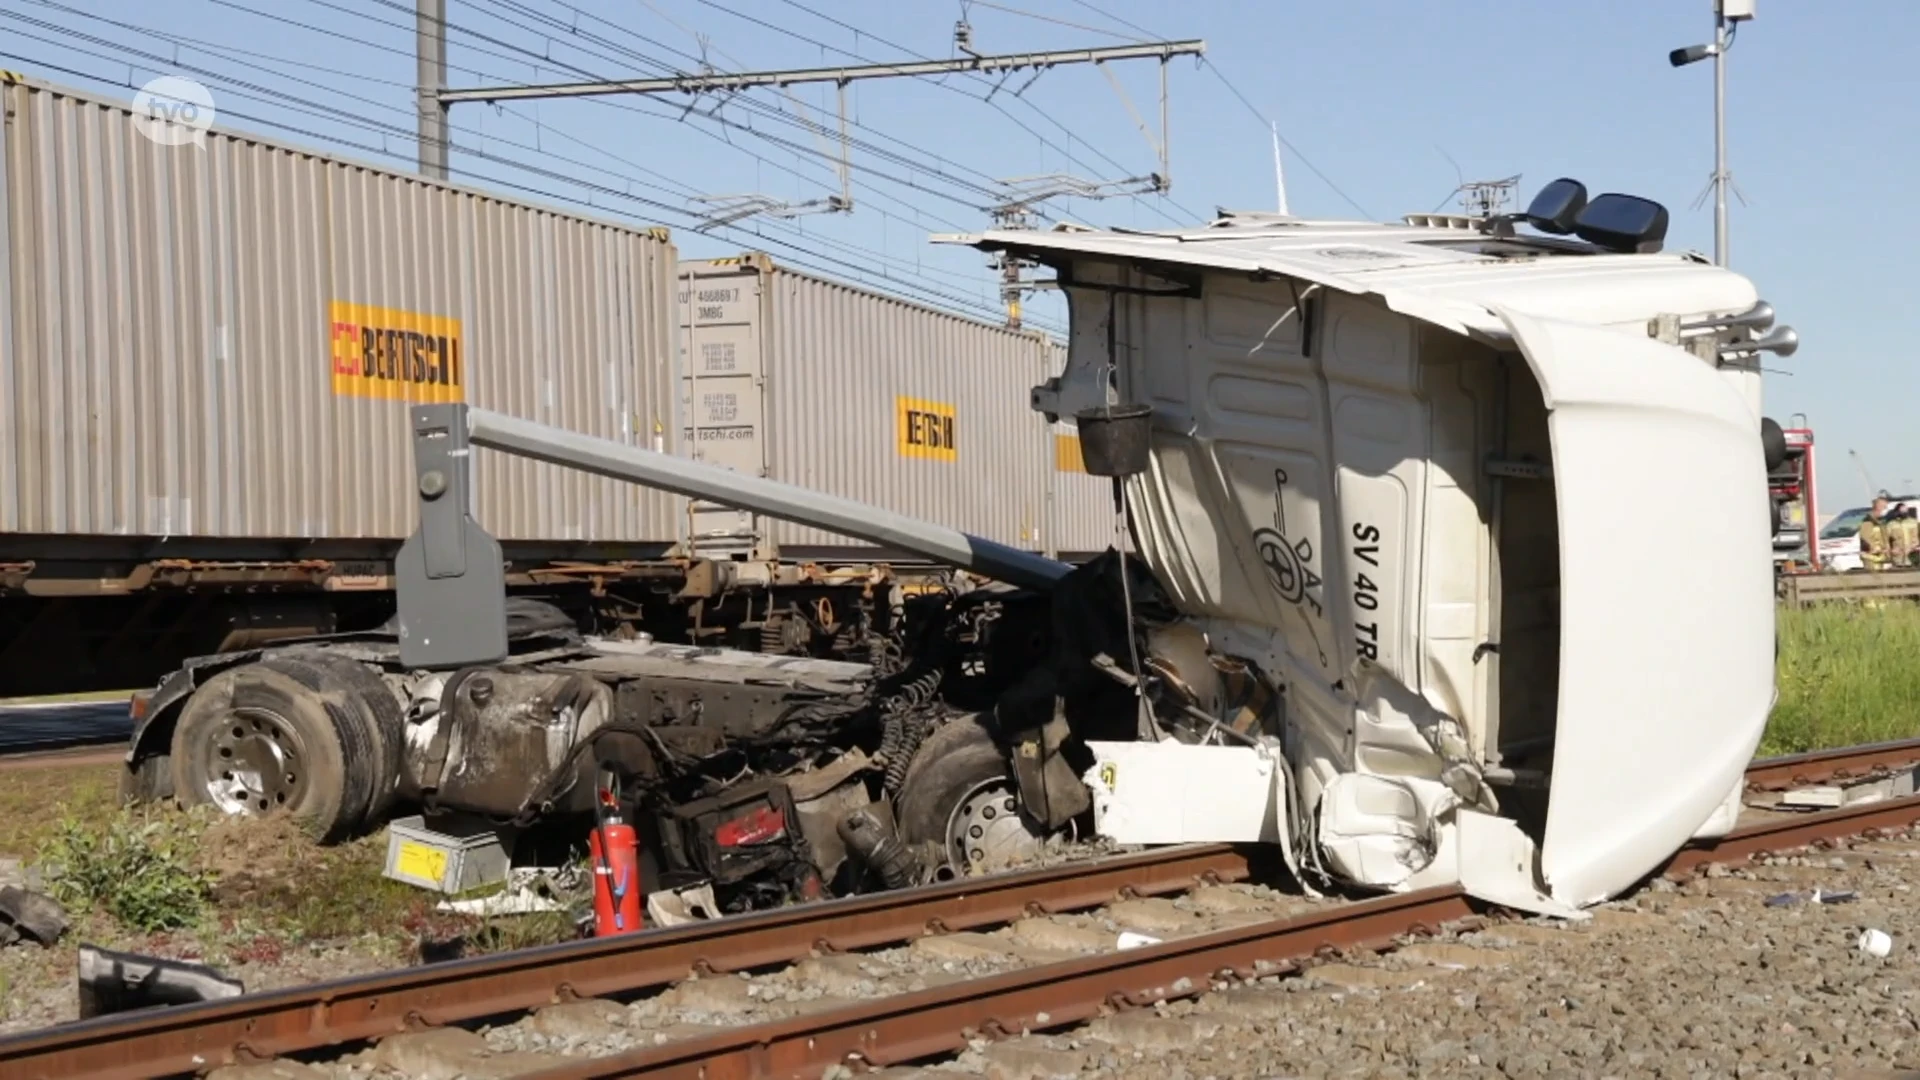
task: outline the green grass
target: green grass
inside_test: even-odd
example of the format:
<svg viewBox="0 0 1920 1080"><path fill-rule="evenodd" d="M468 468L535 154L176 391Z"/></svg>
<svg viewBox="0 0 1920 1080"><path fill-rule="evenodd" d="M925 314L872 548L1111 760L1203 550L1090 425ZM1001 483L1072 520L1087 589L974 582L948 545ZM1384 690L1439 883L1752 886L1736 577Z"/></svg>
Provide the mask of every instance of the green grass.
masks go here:
<svg viewBox="0 0 1920 1080"><path fill-rule="evenodd" d="M103 946L140 951L169 936L189 935L209 963L274 962L288 950L346 946L403 964L417 941L470 935L471 951L491 951L569 939L574 929L565 913L479 918L434 911L444 896L387 879L382 873L386 848L385 831L331 847L315 847L289 818L228 819L207 811L183 812L171 807L120 807L115 792L115 768L95 765L0 772L0 857L16 858L43 873L47 887ZM0 982L20 975L0 964Z"/></svg>
<svg viewBox="0 0 1920 1080"><path fill-rule="evenodd" d="M1762 757L1920 736L1920 605L1898 601L1876 606L1836 603L1800 608L1783 607L1778 611L1779 657L1777 668L1778 699L1760 748Z"/></svg>
<svg viewBox="0 0 1920 1080"><path fill-rule="evenodd" d="M99 820L114 815L118 803L117 790L118 766L77 765L19 769L0 773L0 857L16 857L32 861L61 831L63 822L69 818Z"/></svg>

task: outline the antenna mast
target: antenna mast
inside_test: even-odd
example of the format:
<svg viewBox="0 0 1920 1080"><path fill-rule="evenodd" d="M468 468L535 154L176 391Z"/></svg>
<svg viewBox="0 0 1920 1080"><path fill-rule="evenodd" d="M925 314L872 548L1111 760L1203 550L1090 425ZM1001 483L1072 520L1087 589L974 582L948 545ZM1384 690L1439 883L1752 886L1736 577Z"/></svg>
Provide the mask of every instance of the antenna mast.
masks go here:
<svg viewBox="0 0 1920 1080"><path fill-rule="evenodd" d="M1289 214L1285 185L1280 142L1277 130L1277 122L1272 122L1272 147L1277 198L1277 212L1283 215Z"/></svg>
<svg viewBox="0 0 1920 1080"><path fill-rule="evenodd" d="M1497 180L1472 181L1461 184L1456 190L1464 210L1471 216L1489 218L1504 212L1518 190L1520 173L1509 177Z"/></svg>

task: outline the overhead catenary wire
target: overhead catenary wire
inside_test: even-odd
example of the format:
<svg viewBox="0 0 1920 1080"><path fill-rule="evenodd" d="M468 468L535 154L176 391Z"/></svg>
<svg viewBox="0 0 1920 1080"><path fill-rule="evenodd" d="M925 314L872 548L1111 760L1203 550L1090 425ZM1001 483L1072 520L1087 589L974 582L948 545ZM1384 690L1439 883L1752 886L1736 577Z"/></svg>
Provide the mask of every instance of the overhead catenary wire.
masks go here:
<svg viewBox="0 0 1920 1080"><path fill-rule="evenodd" d="M952 175L877 144L849 138L849 144L874 157L893 162L970 193L974 198L964 198L895 177L888 179L978 210L981 205L976 199L994 199L996 190ZM577 27L569 31L570 46L598 60L618 64L631 60L650 66L658 75L671 76L689 74L657 59L594 34L581 32ZM567 70L593 81L611 81L605 73L594 71L576 63L569 63L496 39L446 18L441 23L451 32L477 37L519 51L552 69ZM727 99L754 113L813 134L830 134L820 126L790 115L757 99L736 94ZM827 157L819 148L787 141L750 127L730 125L797 154ZM553 23L552 17L533 12L514 0L477 0L518 16ZM505 15L488 12L488 16L522 31L551 38L546 32ZM402 12L410 9L398 0L372 0L379 4ZM903 140L888 138L927 157L944 160ZM607 48L624 55L608 55ZM715 115L707 117L727 124ZM865 171L878 172L863 164ZM588 49L581 40L596 47Z"/></svg>
<svg viewBox="0 0 1920 1080"><path fill-rule="evenodd" d="M314 32L326 34L357 44L410 58L414 55L412 51L304 23L277 12L264 12L230 0L208 0L219 5ZM463 46L476 52L512 63L559 69L565 68L580 73L582 69L561 63L522 47L504 43L502 47L514 50L518 56L481 46L469 45ZM600 98L587 99L596 106L616 109L657 119L679 122L678 110L650 110L629 103ZM305 0L311 4L360 18L377 25L411 33L411 27L379 18L371 13L352 10L324 0ZM792 168L729 142L730 146L751 157L761 165L799 176ZM510 82L506 76L449 62L449 68L480 77L489 82ZM721 125L759 136L758 132L720 117L705 117ZM957 230L965 228L916 207L915 212L926 214L942 224ZM514 110L502 107L503 111L531 122L542 123ZM916 191L924 190L917 185L904 184ZM485 35L478 35L482 40L494 41Z"/></svg>
<svg viewBox="0 0 1920 1080"><path fill-rule="evenodd" d="M904 258L835 240L816 232L787 225L779 219L763 219L750 228L731 222L715 232L751 236L783 248L812 251L824 255L819 249L828 248L854 253L861 262L842 264L845 268L844 276L871 284L877 276L886 287L906 286L912 291L918 291L938 307L961 304L970 315L1003 315L1001 309L988 300L956 298L947 287L926 288L927 276L952 278L965 283L963 288L970 293L977 285L977 278L942 267L936 262L929 264L917 258ZM887 203L900 205L908 217L896 218L882 210L875 211L886 220L896 220L913 231L925 230L924 220L938 221L951 231L967 231L965 227L919 205L894 199L878 187L856 180L863 193ZM560 67L569 65L549 54L527 48L480 31L478 36L484 40L482 46L470 47L517 64L531 61L530 66ZM341 32L332 28L322 28L289 16L285 11L265 11L228 0L213 0L226 8L259 18L272 19L313 32L326 33L337 39L342 37ZM639 172L668 179L612 152L598 143L576 137L559 127L542 124L537 116L530 120L543 131L594 151L595 156L605 156ZM392 141L404 139L417 144L417 133L399 130L394 124L376 122L371 127L363 124L358 129L372 131L380 136L380 144L370 149L384 157L399 158ZM351 116L364 121L364 112L334 108L308 98L297 98L304 108L298 111L333 122L346 122ZM317 6L398 30L411 30L372 13L353 10L325 0L307 0ZM506 153L481 153L461 140L455 140L457 149L464 154L481 156L491 163L507 167L519 167L525 164ZM367 105L402 115L405 111L346 92L322 82L302 80L307 85L320 89L326 94L341 94ZM152 28L139 27L135 24L109 19L106 23L179 44L191 44L193 39L175 34L154 34ZM543 148L503 138L498 133L470 130L461 133L482 139L491 138L501 145L541 153ZM231 64L235 55L249 55L247 50L205 42L199 44L203 50ZM351 74L323 65L305 64L306 70L323 72L338 77L367 81L356 73ZM636 195L630 202L653 211L673 211L677 209ZM379 42L345 35L347 39L400 55L411 55L410 51L396 49ZM792 173L792 169L749 152L749 156L761 164ZM279 94L269 98L274 104L285 107L296 99L295 95ZM667 187L642 184L641 187L665 193L688 194L690 189L673 190ZM577 178L548 172L538 174L563 184L572 182ZM78 12L69 7L55 4L54 9L85 17L102 18L91 12ZM703 125L694 125L702 134L738 148L732 140L722 140ZM297 67L303 64L285 57L266 57L273 63ZM1037 327L1059 332L1057 324L1030 319ZM260 71L271 71L277 79L287 77L285 72L261 66ZM809 237L808 244L798 244L788 236ZM123 51L127 46L107 41L108 47ZM166 59L149 53L149 60L163 64ZM808 149L786 141L786 146L803 152ZM596 191L607 194L610 185L597 185ZM499 49L485 49L485 42L499 43ZM875 268L869 262L883 263L879 273L871 273ZM254 85L254 89L267 93L273 88ZM568 160L591 168L596 167L573 158ZM624 186L628 179L622 176L615 186ZM914 191L924 191L924 186L911 184ZM463 32L465 28L455 23L455 32ZM885 169L880 171L881 179L888 179ZM502 110L523 120L528 118ZM677 220L680 214L676 214L667 220ZM524 5L509 5L519 10ZM598 205L597 199L587 205Z"/></svg>
<svg viewBox="0 0 1920 1080"><path fill-rule="evenodd" d="M922 60L933 58L845 21L798 0L781 0L790 6L830 24ZM978 98L942 79L935 83L948 90L988 104L1078 168L1091 172L1100 171L1073 156L1070 147L1060 147L1008 112L1003 106L986 98ZM1016 93L1016 99L1072 139L1074 132L1061 121ZM1082 143L1108 166L1124 173L1129 169L1091 143ZM802 37L801 40L865 63L873 61L854 52ZM968 75L968 80L996 89L998 84L982 75ZM748 16L732 13L739 17L782 32L782 28ZM1165 201L1191 216L1192 212L1171 198L1164 196ZM724 11L729 10L715 0L698 0L702 3ZM1155 204L1147 203L1148 207L1179 223ZM1135 201L1145 202L1135 195Z"/></svg>
<svg viewBox="0 0 1920 1080"><path fill-rule="evenodd" d="M1276 137L1287 150L1339 197L1368 220L1373 220L1373 216L1350 196L1295 145L1284 136L1278 134L1279 125L1255 105L1211 58L1202 56L1199 60L1261 124L1263 128ZM1120 25L1142 34L1153 36L1151 31L1087 0L1071 0L1081 7L1107 18Z"/></svg>
<svg viewBox="0 0 1920 1080"><path fill-rule="evenodd" d="M623 35L698 64L703 64L705 58L650 37L563 0L550 0L555 6L572 13L578 19L590 20ZM996 182L991 175L957 162L905 139L878 130L849 117L849 128L864 131L947 166L969 173L990 185ZM589 39L618 50L640 61L653 64L663 75L680 75L691 74L625 46L614 43L596 35ZM561 24L553 17L531 12L521 0L479 0L494 5L525 11L558 28ZM781 110L771 108L753 98L742 98L744 102L767 115L781 114ZM803 119L787 117L788 122L813 130L817 125ZM991 195L994 188L970 184L974 190ZM570 36L581 36L578 27L568 27ZM686 30L679 22L673 21L673 25ZM861 147L869 152L878 152L870 147ZM398 0L380 0L390 4Z"/></svg>
<svg viewBox="0 0 1920 1080"><path fill-rule="evenodd" d="M858 53L811 38L769 21L731 9L717 0L697 0L702 4L764 28L865 63L877 62ZM1070 148L1060 147L1009 112L997 102L971 94L943 80L934 83L950 91L987 104L1077 167L1093 174L1101 171L1074 156ZM929 60L933 58L886 39L797 0L782 0L790 6L839 27L920 60ZM1185 222L1173 215L1157 202L1135 193L1128 196L1138 205L1144 206L1176 225L1192 224L1201 218L1169 195L1160 195L1159 199L1187 216ZM1016 99L1072 138L1074 132L1059 120L1024 97L1016 95ZM1089 143L1084 143L1092 153L1123 174L1129 171L1125 166ZM967 75L967 79L994 88L999 84L979 75Z"/></svg>
<svg viewBox="0 0 1920 1080"><path fill-rule="evenodd" d="M1122 26L1148 37L1154 36L1152 31L1087 0L1071 0L1077 5L1096 14L1100 15Z"/></svg>
<svg viewBox="0 0 1920 1080"><path fill-rule="evenodd" d="M975 198L969 198L942 191L863 165L863 170L894 182L971 209L980 209L979 198L991 198L995 193L990 189L951 177L937 170L930 170L906 157L878 146L855 141L865 152L927 174L951 185L969 190ZM725 123L765 141L801 155L825 156L819 148L791 141L757 129L731 123L715 116L708 116L717 122ZM563 69L596 81L607 81L606 75L577 64L564 62L518 46L508 45L552 69ZM735 97L743 106L813 134L819 133L820 129L751 99ZM636 52L630 57L651 64L663 74L686 74ZM490 41L497 40L446 19L443 23L449 31L478 36ZM494 15L503 22L536 35L542 32L510 18ZM595 58L621 64L621 58L594 51ZM379 4L398 9L402 7L397 0L374 0ZM511 0L480 0L487 3L504 4Z"/></svg>
<svg viewBox="0 0 1920 1080"><path fill-rule="evenodd" d="M861 263L832 259L841 268L837 271L826 271L869 285L904 289L937 306L961 308L971 315L998 315L1000 310L990 301L956 296L946 286L930 285L924 275L931 273L952 277L968 285L979 285L979 278L914 261L907 270L908 260L816 234L809 234L814 245L840 249L861 258ZM329 105L235 79L224 73L195 68L217 81L227 81L266 96L282 107L295 107L294 111L352 125L392 138L404 138L412 142L417 136L410 130L368 118ZM762 229L729 224L728 231L745 234L780 247L812 254L820 258L832 258L817 250L782 237L770 236ZM409 115L408 111L312 81L298 79L281 72L272 72L278 76L386 110ZM72 9L48 0L39 0L43 5L97 19L141 33L152 33L169 40L178 40L182 37ZM558 129L551 129L556 135L603 153L631 168L672 183L671 179ZM599 184L598 190L619 195L653 210L684 214L685 210ZM151 61L164 62L168 59L114 42L79 34L108 48L141 56ZM525 164L505 155L478 152L479 156L496 163L525 168ZM0 13L71 36L72 30L12 13ZM611 175L618 175L590 164L549 154L556 159ZM564 183L578 182L578 178L542 170L543 175ZM385 157L398 157L389 144L369 148ZM24 35L32 39L71 48L71 43ZM641 184L647 188L673 195L672 189L656 184ZM537 149L492 135L496 140L521 149ZM882 267L878 274L869 263L875 259L895 267ZM239 5L227 4L239 10L262 16L267 14ZM476 154L472 147L453 145L461 153ZM463 133L488 138L485 133L461 128ZM122 57L85 53L99 58L120 61ZM925 212L920 208L904 204L917 216ZM271 69L229 60L264 72ZM1042 328L1060 332L1058 325L1044 324ZM228 52L239 51L223 46L218 48Z"/></svg>
<svg viewBox="0 0 1920 1080"><path fill-rule="evenodd" d="M971 317L998 315L999 308L989 301L958 296L941 288L885 271L875 272L869 263L851 262L783 238L773 237L737 226L729 228L798 253L802 257L789 259L796 266L870 286L899 289L937 307L972 313ZM412 142L415 133L409 128L386 123L294 95L237 80L219 73L198 69L216 82L240 89L231 92L247 100L268 101L282 108ZM508 157L449 143L450 148L482 159L646 207L665 215L683 215L687 212L671 204ZM389 145L359 142L227 108L223 114L383 157L404 157ZM604 212L607 206L493 175L481 178L511 189ZM116 83L113 78L79 70L0 48L0 55L16 57L41 67L105 83ZM49 38L18 30L13 36L50 44L101 59L124 62L122 58L78 48L69 41ZM815 238L827 246L849 246L823 238ZM1063 334L1063 328L1051 324L1041 328ZM0 16L21 18L13 13L0 12ZM192 71L191 65L174 65ZM657 191L660 186L641 184ZM575 163L556 156L562 163Z"/></svg>
<svg viewBox="0 0 1920 1080"><path fill-rule="evenodd" d="M1203 56L1202 62L1249 112L1292 153L1294 157L1339 197L1367 220L1374 220L1373 215L1368 211L1307 157L1279 131L1277 123L1265 115L1225 74L1219 67Z"/></svg>
<svg viewBox="0 0 1920 1080"><path fill-rule="evenodd" d="M565 70L597 79L599 75L586 69L450 21L442 21L449 30L488 44L481 45L464 44L465 48L512 63L529 65L537 69ZM411 57L414 53L320 28L288 18L284 14L265 12L238 4L231 0L209 0L216 4L317 32L356 41L374 48ZM717 124L796 151L803 156L819 154L817 148L800 146L719 116L702 114L702 118ZM411 34L415 31L413 26L380 18L376 14L345 7L327 0L305 0L311 4L372 23ZM639 115L675 122L683 120L685 114L669 106L659 110L647 109L628 103L592 98L595 105L620 109ZM763 166L777 169L803 179L808 179L780 162L772 161L695 124L694 129L752 157ZM945 195L922 185L868 168L867 171L915 191ZM456 69L487 76L489 81L509 82L505 77L451 65ZM801 127L806 126L776 110L770 114L783 121ZM404 12L406 8L389 0L375 0L385 6ZM951 229L962 230L966 227L929 215ZM540 31L503 19L520 29L545 37ZM977 208L972 201L954 198L961 205ZM757 107L761 103L745 99L735 99ZM502 110L524 119L524 115L510 110ZM914 207L916 214L926 214L923 208ZM538 126L541 121L530 119ZM867 187L870 193L878 189Z"/></svg>
<svg viewBox="0 0 1920 1080"><path fill-rule="evenodd" d="M995 3L990 0L967 0L967 6L984 8L1018 16L1033 20L1091 33L1101 34L1132 43L1143 43L1154 39L1150 36L1136 36L1025 10L1021 8Z"/></svg>
<svg viewBox="0 0 1920 1080"><path fill-rule="evenodd" d="M792 266L872 287L893 287L903 289L914 299L957 314L956 308L967 307L986 314L997 310L988 305L949 296L932 299L915 293L938 295L936 291L881 275L881 282L863 280L847 271L862 268L792 243L768 239L801 253L783 260ZM294 136L326 141L342 149L359 151L378 156L396 156L389 147L307 129L256 114L227 110L225 115L278 129ZM483 175L479 178L503 189L605 213L608 208L601 204L495 175ZM109 77L1 49L0 54L26 61L42 69L103 82L115 81ZM575 181L580 186L608 195L670 211L674 208L616 189ZM1041 328L1060 335L1065 328L1049 325ZM516 168L528 170L529 166L509 161ZM250 100L258 100L253 95L240 94Z"/></svg>
<svg viewBox="0 0 1920 1080"><path fill-rule="evenodd" d="M275 12L264 12L230 0L209 0L215 4L308 31L325 34L344 41L411 59L414 51L334 30L326 30ZM924 208L894 197L881 188L855 181L855 187L954 231L965 231L967 227ZM705 128L695 127L696 131L752 158L756 163L805 179L789 166L766 158ZM679 118L670 112L641 109L630 104L598 98L592 100L594 104L677 123ZM318 6L359 16L377 25L405 30L409 28L360 12L354 12L323 0L307 0ZM489 82L507 82L509 77L496 73L449 62L449 69L477 76ZM501 106L502 112L567 137L563 129L513 108ZM530 63L525 59L477 46L467 46L475 51L515 64ZM619 158L596 143L587 143L595 150ZM881 217L908 223L882 210L877 210ZM412 90L412 83L389 82L395 86ZM311 66L298 61L279 60L299 66ZM717 118L718 123L727 126L730 122ZM32 0L44 4L50 0Z"/></svg>
<svg viewBox="0 0 1920 1080"><path fill-rule="evenodd" d="M643 63L649 63L662 70L672 72L672 68L649 56L608 41L600 35L582 34L576 25L565 25L572 37L585 37L597 45L611 48ZM507 47L534 57L549 67L563 68L584 76L589 80L602 82L609 81L604 73L591 70L579 64L556 61L549 56L535 53L520 46L504 43ZM743 97L736 97L730 100L744 101L784 122L794 123L813 133L821 133L822 129L819 125L799 122L789 117L783 112L776 110L769 111L759 103ZM813 152L813 148L796 145L790 142L776 139L754 129L746 128L749 133L799 153ZM483 2L514 10L525 10L525 6L514 0L481 0ZM978 185L968 185L974 190L996 202L1002 193L994 190L982 188ZM563 2L561 6L581 17L603 22L591 14ZM888 154L888 152L864 143L858 140L853 140L853 145L872 153ZM539 31L509 18L502 18L496 15L503 22L534 33ZM450 30L470 33L475 33L447 20L441 20ZM374 2L390 7L403 10L397 0L374 0ZM534 13L541 19L558 29L564 26L550 17ZM610 57L604 52L593 52L592 55L616 63L620 62L619 57ZM959 199L952 200L975 209L985 210L985 207ZM949 182L966 183L936 170L938 175ZM655 41L649 37L644 40L671 51L677 51L671 47ZM966 231L965 227L949 223L949 227L957 231ZM927 190L916 185L893 178L898 182L907 183L916 190ZM490 41L498 42L498 40L484 35L478 35ZM680 53L692 59L697 59L690 54ZM898 155L887 155L896 159ZM944 163L946 159L939 159Z"/></svg>
<svg viewBox="0 0 1920 1080"><path fill-rule="evenodd" d="M589 71L578 64L555 61L551 56L534 53L521 47L512 45L476 32L467 31L458 25L443 19L443 25L447 26L451 32L455 31L470 32L488 40L534 57L548 67L563 67L584 74L590 79L596 81L607 81L604 75L596 72ZM563 24L549 17L534 13L556 30L565 30L569 39L576 39L584 36L592 38L596 44L609 45L617 49L644 63L651 63L660 66L657 60L629 49L623 49L616 43L608 43L602 38L597 35L581 35L577 23L569 24ZM1028 321L1038 328L1050 330L1052 332L1064 332L1058 329L1058 324L1050 320L1029 319ZM483 2L490 3L502 8L524 10L524 5L519 4L514 0L483 0ZM604 22L590 13L583 12L569 4L562 2L561 6L581 17ZM763 26L777 30L790 37L794 36L792 32L757 19L747 18L751 21ZM375 2L397 10L406 10L395 0L373 0ZM788 149L803 153L813 149L809 147L797 146L791 143L780 143ZM787 117L784 112L775 110L772 115L784 122L792 122L791 118ZM511 19L501 19L509 25L515 25L524 30L532 29L522 23L517 23ZM992 202L997 202L1003 196L1003 192L982 192L993 195ZM779 143L763 133L747 129L758 137ZM818 125L805 125L807 130L817 133L821 130ZM805 40L824 48L831 48L823 43L813 42L801 35L801 40ZM1044 213L1038 213L1034 215L1043 220L1051 220L1050 216ZM656 46L665 48L669 51L676 51L670 46L666 46L662 43L653 42ZM611 59L603 51L594 54L603 59ZM994 105L997 110L1013 119L1002 107ZM1162 215L1176 221L1162 209L1156 208ZM690 54L680 53L692 59L697 59ZM737 98L729 100L738 100L751 101L751 99ZM968 231L963 228L955 228L955 231ZM549 42L555 39L548 37ZM914 185L917 191L919 185ZM1192 212L1186 211L1190 216ZM1020 123L1016 118L1015 122ZM975 207L980 209L984 207Z"/></svg>

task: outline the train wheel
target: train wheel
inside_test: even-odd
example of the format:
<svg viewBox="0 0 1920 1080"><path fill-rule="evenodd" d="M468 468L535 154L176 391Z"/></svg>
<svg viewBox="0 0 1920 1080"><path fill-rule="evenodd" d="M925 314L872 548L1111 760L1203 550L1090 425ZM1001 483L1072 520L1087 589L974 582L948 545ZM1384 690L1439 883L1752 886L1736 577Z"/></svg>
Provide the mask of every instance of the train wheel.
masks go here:
<svg viewBox="0 0 1920 1080"><path fill-rule="evenodd" d="M174 732L171 754L175 796L185 806L212 804L227 814L255 816L278 810L290 812L323 842L343 840L362 825L381 777L372 725L350 696L324 690L339 679L319 666L279 657L225 671L201 686L187 702Z"/></svg>

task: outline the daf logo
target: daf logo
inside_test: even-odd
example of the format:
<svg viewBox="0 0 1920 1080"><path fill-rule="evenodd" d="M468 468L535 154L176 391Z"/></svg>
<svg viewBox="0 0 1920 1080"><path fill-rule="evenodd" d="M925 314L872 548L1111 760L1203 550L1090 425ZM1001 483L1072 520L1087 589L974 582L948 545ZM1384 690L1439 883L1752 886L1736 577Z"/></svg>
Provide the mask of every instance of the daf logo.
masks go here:
<svg viewBox="0 0 1920 1080"><path fill-rule="evenodd" d="M1381 250L1361 247L1330 247L1315 250L1314 254L1331 260L1350 260L1359 261L1393 259L1397 257L1394 253Z"/></svg>

